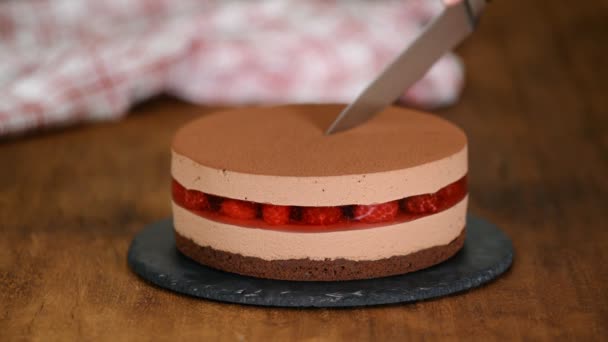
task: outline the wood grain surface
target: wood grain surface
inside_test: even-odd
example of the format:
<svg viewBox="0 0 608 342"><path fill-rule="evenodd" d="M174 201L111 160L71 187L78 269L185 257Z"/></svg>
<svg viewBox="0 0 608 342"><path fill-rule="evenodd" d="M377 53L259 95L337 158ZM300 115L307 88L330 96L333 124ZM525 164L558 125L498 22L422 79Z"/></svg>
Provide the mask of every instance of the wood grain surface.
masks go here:
<svg viewBox="0 0 608 342"><path fill-rule="evenodd" d="M608 92L608 2L603 0L573 1L492 1L477 33L458 49L467 66L467 87L459 104L438 113L463 126L470 137L471 211L500 225L513 239L516 251L514 266L505 276L483 288L450 297L413 304L361 309L326 310L269 309L202 301L165 291L141 281L127 267L126 254L131 238L146 224L169 216L169 143L175 129L189 119L212 111L163 97L139 106L123 121L58 130L1 142L0 150L0 340L142 340L197 337L214 340L400 340L405 338L497 340L512 339L553 339L604 340L608 338Z"/></svg>

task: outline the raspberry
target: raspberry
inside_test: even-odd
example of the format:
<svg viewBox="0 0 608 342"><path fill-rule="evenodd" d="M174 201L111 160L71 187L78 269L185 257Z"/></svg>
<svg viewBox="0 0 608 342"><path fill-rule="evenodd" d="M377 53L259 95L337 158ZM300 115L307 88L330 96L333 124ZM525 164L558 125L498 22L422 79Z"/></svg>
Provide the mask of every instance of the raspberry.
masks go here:
<svg viewBox="0 0 608 342"><path fill-rule="evenodd" d="M272 225L279 225L288 223L290 219L291 209L289 206L285 206L265 204L262 208L262 216L265 222Z"/></svg>
<svg viewBox="0 0 608 342"><path fill-rule="evenodd" d="M457 197L463 196L467 191L467 177L465 176L457 181L448 185L437 192L437 194L441 200L446 201L450 201Z"/></svg>
<svg viewBox="0 0 608 342"><path fill-rule="evenodd" d="M257 208L256 204L251 202L231 199L226 199L221 203L220 212L229 217L240 219L254 219L257 215Z"/></svg>
<svg viewBox="0 0 608 342"><path fill-rule="evenodd" d="M336 223L342 220L343 214L341 208L337 207L306 207L302 209L302 219L305 223L313 225L326 225Z"/></svg>
<svg viewBox="0 0 608 342"><path fill-rule="evenodd" d="M403 207L407 212L419 214L434 213L438 211L439 207L439 203L438 196L434 194L424 194L410 197L403 200Z"/></svg>
<svg viewBox="0 0 608 342"><path fill-rule="evenodd" d="M203 210L209 208L209 203L206 195L200 191L194 190L186 190L185 195L184 201L184 205L187 209L196 210Z"/></svg>
<svg viewBox="0 0 608 342"><path fill-rule="evenodd" d="M172 196L173 200L178 203L182 203L184 202L186 189L180 184L175 180L173 178L171 186Z"/></svg>
<svg viewBox="0 0 608 342"><path fill-rule="evenodd" d="M398 213L399 207L398 201L393 201L374 205L357 205L354 209L354 218L359 221L368 223L385 222L394 220Z"/></svg>

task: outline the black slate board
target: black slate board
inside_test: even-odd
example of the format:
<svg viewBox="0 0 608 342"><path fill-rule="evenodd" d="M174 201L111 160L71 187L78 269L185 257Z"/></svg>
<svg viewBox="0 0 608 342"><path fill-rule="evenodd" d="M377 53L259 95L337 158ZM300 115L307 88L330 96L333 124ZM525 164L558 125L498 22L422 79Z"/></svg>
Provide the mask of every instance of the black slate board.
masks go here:
<svg viewBox="0 0 608 342"><path fill-rule="evenodd" d="M271 280L242 276L212 269L198 264L183 255L175 248L172 221L168 219L148 225L133 240L128 253L128 262L133 271L146 280L163 288L196 297L225 302L265 306L290 307L349 307L411 302L448 295L477 287L494 279L507 270L512 263L513 253L511 241L500 229L488 222L470 215L467 220L467 235L464 247L457 255L443 263L430 268L404 275L366 280L335 282L300 282Z"/></svg>

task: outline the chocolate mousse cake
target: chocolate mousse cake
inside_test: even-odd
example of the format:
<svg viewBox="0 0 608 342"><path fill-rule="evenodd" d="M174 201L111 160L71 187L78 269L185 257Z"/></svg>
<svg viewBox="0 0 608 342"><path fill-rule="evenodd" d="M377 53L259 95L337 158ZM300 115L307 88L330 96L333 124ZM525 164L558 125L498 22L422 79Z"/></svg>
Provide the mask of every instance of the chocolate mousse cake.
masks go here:
<svg viewBox="0 0 608 342"><path fill-rule="evenodd" d="M172 205L176 244L179 251L199 263L225 271L262 278L305 281L326 281L364 279L407 273L437 264L453 256L464 244L467 201L467 141L462 129L437 116L399 107L389 107L365 123L350 130L327 136L324 131L344 105L291 105L287 106L244 108L207 115L190 122L178 131L172 144Z"/></svg>

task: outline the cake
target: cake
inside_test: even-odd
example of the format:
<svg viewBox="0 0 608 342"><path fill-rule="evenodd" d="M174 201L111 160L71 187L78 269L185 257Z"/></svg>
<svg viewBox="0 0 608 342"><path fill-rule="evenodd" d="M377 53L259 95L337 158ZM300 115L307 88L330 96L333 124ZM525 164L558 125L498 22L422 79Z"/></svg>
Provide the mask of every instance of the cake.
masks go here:
<svg viewBox="0 0 608 342"><path fill-rule="evenodd" d="M206 115L192 121L178 130L172 143L172 208L177 250L201 264L224 271L261 278L304 281L330 281L374 278L407 273L438 264L456 254L464 245L467 202L467 140L462 130L438 116L400 107L389 107L355 128L327 136L323 133L344 105L288 105L284 106L242 108Z"/></svg>

